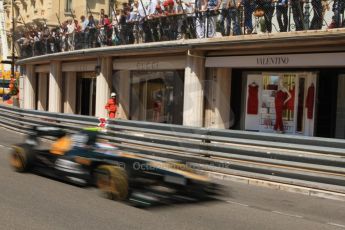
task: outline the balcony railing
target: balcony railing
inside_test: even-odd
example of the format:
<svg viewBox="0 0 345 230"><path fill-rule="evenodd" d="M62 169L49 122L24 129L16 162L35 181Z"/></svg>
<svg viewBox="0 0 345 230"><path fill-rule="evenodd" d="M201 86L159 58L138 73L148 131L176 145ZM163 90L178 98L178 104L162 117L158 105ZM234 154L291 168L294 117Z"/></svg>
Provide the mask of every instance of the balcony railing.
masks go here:
<svg viewBox="0 0 345 230"><path fill-rule="evenodd" d="M152 15L147 12L133 11L124 12L121 16L114 18L112 23L107 19L103 19L98 22L91 18L87 23L69 19L56 28L41 27L35 30L24 30L17 42L22 58L67 51L90 48L133 44L174 40L184 39L207 38L226 36L232 36L248 34L273 33L308 30L323 30L344 27L344 14L345 4L343 0L292 0L288 2L283 0L274 1L268 0L244 0L235 6L230 4L222 9L209 6L204 10L196 10L180 7L180 11L170 11L168 5L165 12L158 7Z"/></svg>

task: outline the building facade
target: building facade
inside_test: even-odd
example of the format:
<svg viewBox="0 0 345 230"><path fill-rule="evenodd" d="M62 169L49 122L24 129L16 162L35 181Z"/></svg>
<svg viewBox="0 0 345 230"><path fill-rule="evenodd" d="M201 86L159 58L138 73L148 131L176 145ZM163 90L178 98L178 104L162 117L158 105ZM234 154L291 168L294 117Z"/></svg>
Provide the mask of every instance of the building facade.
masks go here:
<svg viewBox="0 0 345 230"><path fill-rule="evenodd" d="M330 31L309 31L221 38L185 40L100 48L33 57L18 62L23 68L21 106L27 109L31 109L105 117L107 113L104 107L111 91L117 92L119 107L116 118L175 124L200 127L242 130L261 132L275 132L296 135L345 138L345 63L344 28Z"/></svg>

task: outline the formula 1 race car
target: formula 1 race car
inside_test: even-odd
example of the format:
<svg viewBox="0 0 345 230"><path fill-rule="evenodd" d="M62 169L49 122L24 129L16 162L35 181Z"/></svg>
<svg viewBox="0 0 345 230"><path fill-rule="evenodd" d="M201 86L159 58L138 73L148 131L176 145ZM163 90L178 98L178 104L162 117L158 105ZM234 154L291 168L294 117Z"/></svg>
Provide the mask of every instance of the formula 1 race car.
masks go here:
<svg viewBox="0 0 345 230"><path fill-rule="evenodd" d="M99 138L99 131L96 129L86 129L74 134L69 134L59 128L51 127L35 127L32 133L28 136L24 144L13 145L10 157L10 164L16 171L21 172L31 171L81 186L97 186L108 198L123 201L129 201L139 206L143 205L147 206L155 204L169 203L173 201L185 201L207 199L218 193L218 185L211 183L207 177L196 173L193 169L184 164L164 158L159 158L138 153L133 153L122 150L118 148L106 141ZM54 142L49 146L43 147L46 143L40 141L41 137L51 138L55 138Z"/></svg>

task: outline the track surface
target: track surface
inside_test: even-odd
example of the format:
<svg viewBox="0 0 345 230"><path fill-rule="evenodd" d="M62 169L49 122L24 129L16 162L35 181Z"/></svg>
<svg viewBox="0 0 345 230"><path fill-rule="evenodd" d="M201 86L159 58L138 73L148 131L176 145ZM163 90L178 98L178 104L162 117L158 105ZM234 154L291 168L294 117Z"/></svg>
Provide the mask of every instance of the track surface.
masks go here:
<svg viewBox="0 0 345 230"><path fill-rule="evenodd" d="M227 195L218 199L220 200L204 203L178 204L147 209L138 209L125 204L107 200L101 197L96 189L84 189L36 175L30 174L19 174L12 171L8 164L9 145L24 140L21 135L0 128L0 229L129 229L177 229L181 230L186 229L237 229L241 230L250 229L263 229L267 230L292 229L314 230L335 229L345 229L345 202L341 202L280 191L233 182L225 182Z"/></svg>

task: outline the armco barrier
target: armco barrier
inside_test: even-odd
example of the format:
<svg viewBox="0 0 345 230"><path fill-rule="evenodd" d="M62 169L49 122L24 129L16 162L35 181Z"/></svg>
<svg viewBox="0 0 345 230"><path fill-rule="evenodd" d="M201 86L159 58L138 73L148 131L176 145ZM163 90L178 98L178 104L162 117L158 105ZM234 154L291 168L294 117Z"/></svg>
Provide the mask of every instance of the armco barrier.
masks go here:
<svg viewBox="0 0 345 230"><path fill-rule="evenodd" d="M200 128L145 122L121 120L108 120L108 131L102 137L116 144L122 148L139 153L185 161L193 167L206 171L276 182L336 192L345 194L345 140L287 135L249 132L241 131ZM74 115L22 109L0 105L0 126L23 133L29 133L33 125L52 126L58 126L72 132L98 124L98 118L88 116Z"/></svg>

